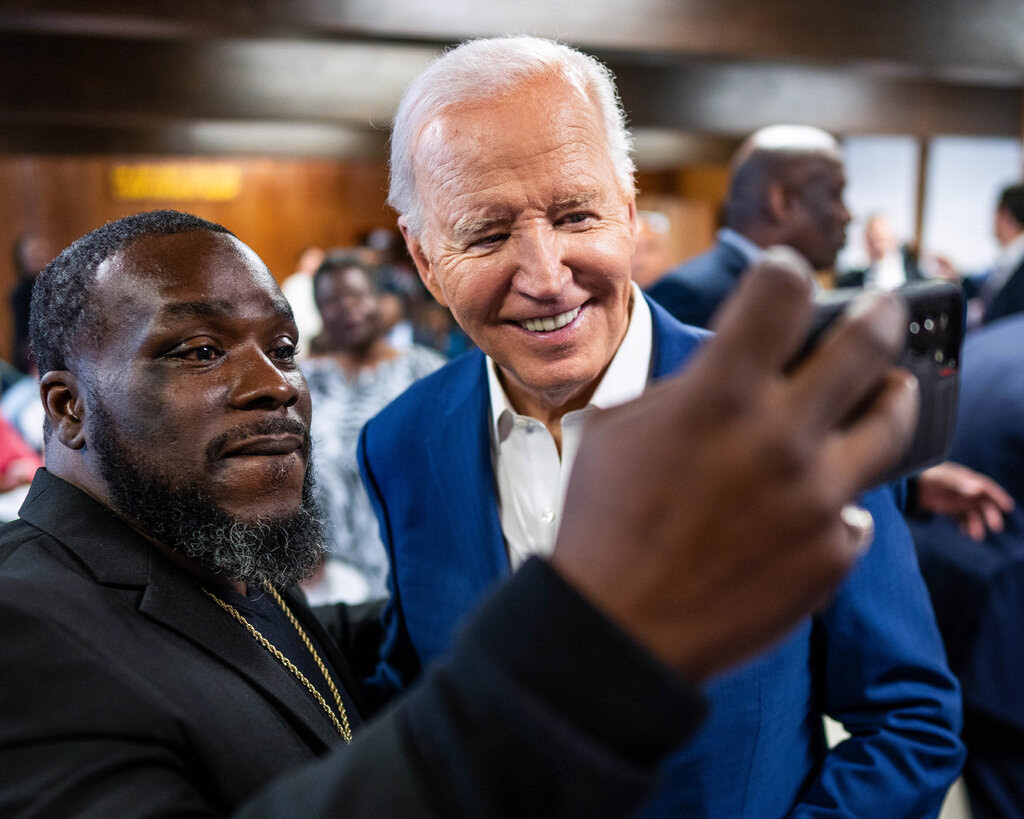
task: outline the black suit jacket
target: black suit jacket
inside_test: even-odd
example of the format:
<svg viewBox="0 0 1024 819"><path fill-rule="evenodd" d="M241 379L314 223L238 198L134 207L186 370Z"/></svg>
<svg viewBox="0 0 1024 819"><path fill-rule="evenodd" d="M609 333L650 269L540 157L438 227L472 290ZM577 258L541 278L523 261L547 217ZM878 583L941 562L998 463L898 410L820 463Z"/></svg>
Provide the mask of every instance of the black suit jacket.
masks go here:
<svg viewBox="0 0 1024 819"><path fill-rule="evenodd" d="M740 277L749 265L746 258L735 246L719 240L710 250L674 268L648 289L648 295L677 319L686 324L707 328L718 306L724 301L737 285Z"/></svg>
<svg viewBox="0 0 1024 819"><path fill-rule="evenodd" d="M1013 314L1024 312L1024 262L1013 271L1013 272L993 298L986 308L982 318L982 323L986 324Z"/></svg>
<svg viewBox="0 0 1024 819"><path fill-rule="evenodd" d="M692 729L701 709L693 693L625 638L537 560L476 617L449 662L433 670L425 684L345 748L315 701L246 631L204 595L196 582L88 495L41 469L18 520L0 530L0 815L67 816L222 815L243 807L256 816L537 816L550 804L571 815L619 815L644 797L658 761ZM297 595L287 599L321 645L354 699L360 690L344 659ZM598 673L598 684L576 691L564 681L579 677L577 661ZM640 706L624 720L609 720L608 703ZM252 799L260 788L276 779L273 791ZM591 650L575 634L592 633ZM302 765L323 756L311 770Z"/></svg>

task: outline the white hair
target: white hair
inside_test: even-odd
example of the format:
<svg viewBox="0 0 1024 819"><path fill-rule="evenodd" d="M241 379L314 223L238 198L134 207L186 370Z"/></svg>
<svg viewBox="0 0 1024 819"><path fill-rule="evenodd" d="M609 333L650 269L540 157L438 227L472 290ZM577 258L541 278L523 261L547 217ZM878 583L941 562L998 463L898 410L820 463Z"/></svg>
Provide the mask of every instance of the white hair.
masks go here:
<svg viewBox="0 0 1024 819"><path fill-rule="evenodd" d="M433 61L408 87L397 109L391 135L389 204L403 217L403 223L411 233L418 234L422 226L423 214L415 179L413 155L417 139L432 119L457 106L495 99L539 76L553 76L565 80L595 104L602 121L607 148L619 185L624 192L633 193L635 167L630 154L632 145L623 110L611 72L596 59L566 45L545 39L526 36L508 36L467 41Z"/></svg>
<svg viewBox="0 0 1024 819"><path fill-rule="evenodd" d="M746 138L732 159L731 164L734 172L755 153L763 154L770 153L780 157L801 158L810 154L820 154L841 160L842 151L840 144L832 134L815 126L789 124L777 124L762 127Z"/></svg>

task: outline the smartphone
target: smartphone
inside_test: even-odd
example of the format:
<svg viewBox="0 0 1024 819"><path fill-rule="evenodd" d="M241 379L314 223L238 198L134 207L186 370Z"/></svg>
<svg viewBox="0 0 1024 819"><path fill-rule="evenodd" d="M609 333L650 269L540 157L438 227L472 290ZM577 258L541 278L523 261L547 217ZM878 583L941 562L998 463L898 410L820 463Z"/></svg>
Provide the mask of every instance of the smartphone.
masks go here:
<svg viewBox="0 0 1024 819"><path fill-rule="evenodd" d="M906 300L908 311L906 342L895 364L908 370L917 377L920 387L920 413L914 436L902 459L878 480L879 485L910 475L944 460L949 450L955 425L959 391L959 368L964 316L964 304L961 288L947 281L929 280L909 284L897 290ZM851 299L861 291L855 287L825 291L816 301L814 317L806 341L794 361L794 365L811 351L831 324L842 312Z"/></svg>

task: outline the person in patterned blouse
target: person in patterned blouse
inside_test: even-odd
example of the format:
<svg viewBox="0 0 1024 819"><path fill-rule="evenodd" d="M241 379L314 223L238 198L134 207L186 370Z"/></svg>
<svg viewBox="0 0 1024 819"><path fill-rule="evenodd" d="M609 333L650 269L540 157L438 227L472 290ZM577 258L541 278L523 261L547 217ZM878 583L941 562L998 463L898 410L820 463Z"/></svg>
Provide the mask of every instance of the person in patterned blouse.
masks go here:
<svg viewBox="0 0 1024 819"><path fill-rule="evenodd" d="M353 603L387 596L388 559L378 533L378 524L361 481L355 455L359 431L368 420L415 381L439 368L446 359L434 350L415 344L400 351L388 341L380 312L381 270L354 252L330 254L317 269L313 279L314 299L323 319L323 331L317 342L324 351L301 363L312 396L313 416L311 427L317 471L319 502L327 518L328 562L306 589L311 598L329 603L338 600Z"/></svg>

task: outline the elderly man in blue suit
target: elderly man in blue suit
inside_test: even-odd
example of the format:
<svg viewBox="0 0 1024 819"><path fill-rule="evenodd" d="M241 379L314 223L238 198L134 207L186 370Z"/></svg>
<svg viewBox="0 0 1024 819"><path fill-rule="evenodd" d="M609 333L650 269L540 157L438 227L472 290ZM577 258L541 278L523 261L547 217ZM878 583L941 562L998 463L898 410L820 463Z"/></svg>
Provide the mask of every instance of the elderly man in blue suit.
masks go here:
<svg viewBox="0 0 1024 819"><path fill-rule="evenodd" d="M391 202L422 280L479 347L414 386L363 429L358 457L391 560L391 597L385 618L389 633L376 682L383 687L405 685L448 646L464 612L528 556L549 552L562 517L563 495L585 421L593 412L639 395L652 381L682 367L706 336L678 323L629 282L636 214L628 135L612 81L603 66L579 52L545 40L517 37L470 42L440 58L411 85L398 110L392 140ZM708 684L712 715L695 740L665 765L662 785L644 811L647 816L759 817L830 813L852 816L934 816L962 763L958 685L947 669L940 639L905 527L887 489L862 497L878 532L871 549L829 605L797 628L772 652ZM823 713L842 721L851 737L830 750L823 734ZM608 720L630 720L630 702L608 702Z"/></svg>

